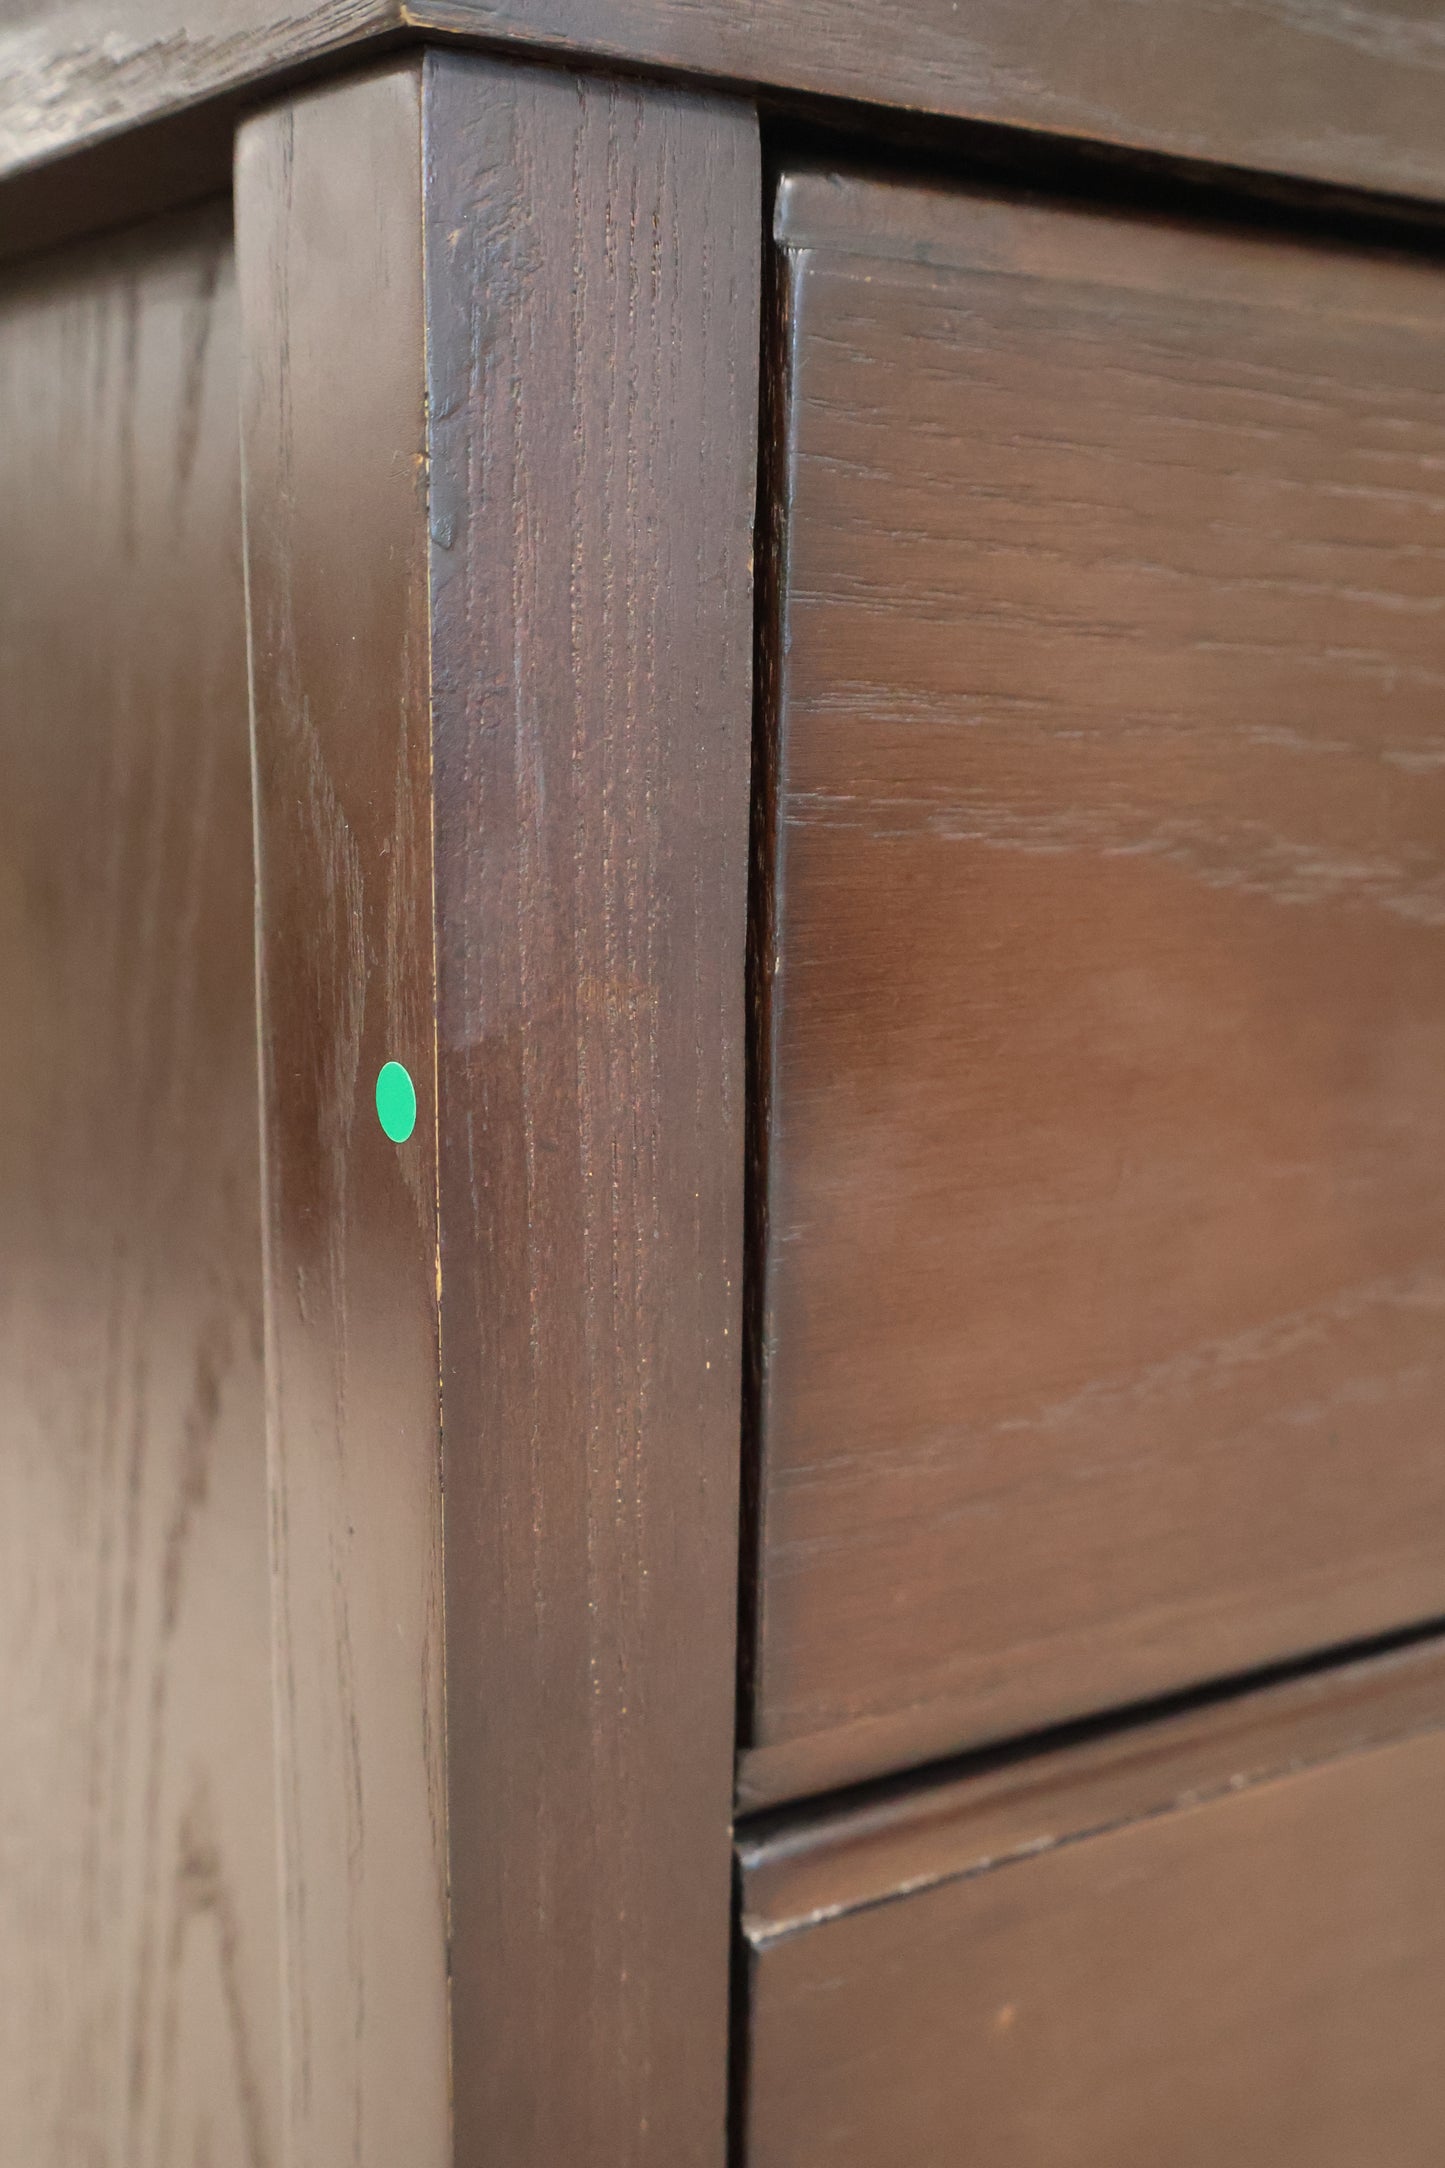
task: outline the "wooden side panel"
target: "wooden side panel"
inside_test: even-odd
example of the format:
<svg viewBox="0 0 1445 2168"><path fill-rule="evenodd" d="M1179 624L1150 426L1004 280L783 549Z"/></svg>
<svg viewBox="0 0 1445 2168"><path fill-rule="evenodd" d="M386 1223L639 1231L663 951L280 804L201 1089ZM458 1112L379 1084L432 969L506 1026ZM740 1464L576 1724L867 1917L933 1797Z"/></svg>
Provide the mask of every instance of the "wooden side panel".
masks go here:
<svg viewBox="0 0 1445 2168"><path fill-rule="evenodd" d="M1444 284L1431 266L818 178L784 191L792 345L771 1103L762 1591L752 1795L782 1795L1445 1612L1445 1094L1445 770L1440 729Z"/></svg>
<svg viewBox="0 0 1445 2168"><path fill-rule="evenodd" d="M1445 2118L1445 1848L1440 1844L1445 1753L1437 1675L1435 1728L1290 1774L1291 1725L1282 1725L1283 1775L1240 1781L1221 1754L1206 1804L1180 1803L1091 1831L1064 1813L1050 1842L995 1863L977 1851L960 1785L954 1867L913 1895L835 1891L833 1916L778 1933L753 1922L746 2157L751 2168L925 2168L956 2159L1034 2168L1185 2168L1356 2168L1361 2161L1424 2168L1438 2159ZM1185 1751L1193 1784L1204 1782L1200 1751ZM1087 1782L1078 1805L1096 1805Z"/></svg>
<svg viewBox="0 0 1445 2168"><path fill-rule="evenodd" d="M756 122L749 110L667 92L468 61L429 63L427 191L439 937L440 1126L457 2157L539 2168L572 2161L679 2168L723 2161L739 1436L744 977L760 191Z"/></svg>
<svg viewBox="0 0 1445 2168"><path fill-rule="evenodd" d="M449 2161L431 826L421 234L420 64L310 98L247 124L237 152L237 238L243 317L243 408L257 793L267 1249L267 1344L286 1949L287 2159L296 2168L442 2168ZM420 1118L406 1143L390 1142L374 1112L375 1079L387 1060L403 1062L415 1082Z"/></svg>
<svg viewBox="0 0 1445 2168"><path fill-rule="evenodd" d="M223 210L145 230L5 282L0 300L0 1318L0 2156L31 2168L269 2168L278 2159L279 2035L252 925L251 827L236 401L236 316L228 217Z"/></svg>
<svg viewBox="0 0 1445 2168"><path fill-rule="evenodd" d="M0 43L0 172L13 170L224 92L245 94L284 71L407 29L690 71L705 77L1042 130L1073 138L1434 199L1445 194L1440 124L1445 30L1432 0L1188 0L968 0L752 0L453 0L6 0Z"/></svg>

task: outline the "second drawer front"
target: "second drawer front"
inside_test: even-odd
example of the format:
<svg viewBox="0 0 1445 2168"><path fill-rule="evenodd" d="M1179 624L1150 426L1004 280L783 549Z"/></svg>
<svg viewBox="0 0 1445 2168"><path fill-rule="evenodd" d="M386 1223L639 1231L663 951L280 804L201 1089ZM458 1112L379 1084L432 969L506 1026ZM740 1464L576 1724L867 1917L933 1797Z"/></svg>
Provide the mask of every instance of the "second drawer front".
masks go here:
<svg viewBox="0 0 1445 2168"><path fill-rule="evenodd" d="M765 1353L755 1694L744 1796L773 1799L1445 1611L1445 698L1444 275L1366 255L1021 208L913 189L800 177L781 196L788 332L774 923L769 948Z"/></svg>
<svg viewBox="0 0 1445 2168"><path fill-rule="evenodd" d="M1445 2141L1445 1738L1441 1659L1431 1653L1333 1678L904 1799L742 1848L745 1925L750 1952L745 2160L761 2168L1365 2168L1437 2168Z"/></svg>

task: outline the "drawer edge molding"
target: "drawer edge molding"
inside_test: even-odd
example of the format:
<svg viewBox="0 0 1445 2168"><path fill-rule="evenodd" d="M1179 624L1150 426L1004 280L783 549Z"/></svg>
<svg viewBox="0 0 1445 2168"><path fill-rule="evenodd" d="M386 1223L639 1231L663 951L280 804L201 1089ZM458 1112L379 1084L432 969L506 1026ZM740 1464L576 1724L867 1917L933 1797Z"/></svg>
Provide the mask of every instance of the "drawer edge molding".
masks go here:
<svg viewBox="0 0 1445 2168"><path fill-rule="evenodd" d="M772 1817L738 1839L742 1933L755 1950L833 1917L1007 1865L1125 1824L1181 1811L1348 1756L1445 1728L1445 1636L1432 1636L1402 1647L1124 1726L1090 1727L1091 1735L1072 1744L978 1756L963 1773L922 1772L843 1802Z"/></svg>

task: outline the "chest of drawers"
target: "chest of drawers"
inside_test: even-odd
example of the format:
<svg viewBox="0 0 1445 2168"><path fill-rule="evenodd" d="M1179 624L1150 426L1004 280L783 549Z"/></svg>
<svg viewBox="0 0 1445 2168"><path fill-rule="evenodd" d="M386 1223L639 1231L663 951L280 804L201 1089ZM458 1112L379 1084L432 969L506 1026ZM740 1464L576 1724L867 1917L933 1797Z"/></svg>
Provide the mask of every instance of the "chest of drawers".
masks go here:
<svg viewBox="0 0 1445 2168"><path fill-rule="evenodd" d="M261 12L242 0L20 2L0 28L0 988L0 1616L0 2168L598 2168L1425 2168L1445 2143L1441 1754L1445 1730L1445 974L1445 421L1438 32L1383 0L1325 23L1288 6L955 7L439 0Z"/></svg>

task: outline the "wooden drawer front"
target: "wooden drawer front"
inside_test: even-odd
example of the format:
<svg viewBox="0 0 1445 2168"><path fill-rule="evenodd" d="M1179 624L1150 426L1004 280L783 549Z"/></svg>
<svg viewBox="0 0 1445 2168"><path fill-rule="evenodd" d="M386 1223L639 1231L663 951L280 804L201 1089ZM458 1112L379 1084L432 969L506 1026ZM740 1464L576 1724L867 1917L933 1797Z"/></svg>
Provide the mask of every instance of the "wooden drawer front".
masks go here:
<svg viewBox="0 0 1445 2168"><path fill-rule="evenodd" d="M1445 1731L1445 1670L1434 1654L1260 1700L1249 1720L1231 1708L879 1808L742 1851L745 1924L750 1954L747 2168L1213 2168L1439 2168L1445 2130Z"/></svg>
<svg viewBox="0 0 1445 2168"><path fill-rule="evenodd" d="M749 1796L773 1797L1445 1612L1445 272L1287 239L1218 235L810 176L781 191L788 336L772 981L763 1004L768 1140L760 1578Z"/></svg>

